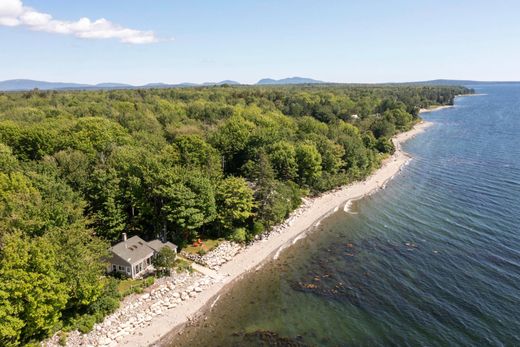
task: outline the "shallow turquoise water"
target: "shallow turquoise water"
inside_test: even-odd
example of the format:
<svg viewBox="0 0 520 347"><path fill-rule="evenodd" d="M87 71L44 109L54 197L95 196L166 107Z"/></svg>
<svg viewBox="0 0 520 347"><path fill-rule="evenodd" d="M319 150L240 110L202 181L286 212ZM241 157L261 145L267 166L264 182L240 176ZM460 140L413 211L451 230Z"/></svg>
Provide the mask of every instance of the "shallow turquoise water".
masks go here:
<svg viewBox="0 0 520 347"><path fill-rule="evenodd" d="M311 345L328 346L520 346L520 85L476 87L476 91L487 95L457 98L455 108L422 115L436 125L403 146L415 158L385 189L354 204L350 214L340 211L325 220L315 232L288 250L276 261L248 276L220 299L207 320L188 329L172 345L201 346Z"/></svg>

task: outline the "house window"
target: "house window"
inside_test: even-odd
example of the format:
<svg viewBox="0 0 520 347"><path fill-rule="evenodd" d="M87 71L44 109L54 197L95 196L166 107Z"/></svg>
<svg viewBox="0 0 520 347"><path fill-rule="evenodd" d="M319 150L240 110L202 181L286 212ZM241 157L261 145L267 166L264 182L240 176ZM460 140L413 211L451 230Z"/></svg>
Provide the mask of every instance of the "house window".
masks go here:
<svg viewBox="0 0 520 347"><path fill-rule="evenodd" d="M119 266L119 271L124 271L124 267L120 265Z"/></svg>
<svg viewBox="0 0 520 347"><path fill-rule="evenodd" d="M129 273L131 272L131 268L127 266L126 268L126 272Z"/></svg>
<svg viewBox="0 0 520 347"><path fill-rule="evenodd" d="M112 264L112 271L116 271L117 270L117 266L114 264Z"/></svg>

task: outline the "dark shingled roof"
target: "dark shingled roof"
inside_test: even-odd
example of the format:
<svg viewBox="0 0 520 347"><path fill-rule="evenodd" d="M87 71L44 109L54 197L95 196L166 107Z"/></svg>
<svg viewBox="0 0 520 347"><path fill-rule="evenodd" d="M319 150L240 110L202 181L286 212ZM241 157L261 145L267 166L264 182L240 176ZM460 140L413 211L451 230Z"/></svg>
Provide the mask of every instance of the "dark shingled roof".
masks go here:
<svg viewBox="0 0 520 347"><path fill-rule="evenodd" d="M119 243L111 247L110 250L115 254L130 264L133 264L139 261L149 257L153 255L154 249L149 246L148 243L137 236L133 236L125 241Z"/></svg>

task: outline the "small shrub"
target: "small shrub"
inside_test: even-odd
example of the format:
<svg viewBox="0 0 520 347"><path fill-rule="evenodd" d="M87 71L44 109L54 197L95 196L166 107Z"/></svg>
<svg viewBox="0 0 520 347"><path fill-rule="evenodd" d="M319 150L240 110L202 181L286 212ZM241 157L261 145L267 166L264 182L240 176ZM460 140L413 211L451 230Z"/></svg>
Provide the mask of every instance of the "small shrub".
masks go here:
<svg viewBox="0 0 520 347"><path fill-rule="evenodd" d="M247 239L247 233L245 228L236 228L231 236L231 239L236 242L239 243L244 243Z"/></svg>
<svg viewBox="0 0 520 347"><path fill-rule="evenodd" d="M386 153L393 154L395 151L395 147L392 141L389 139L385 137L382 137L378 139L376 147L378 151L382 153Z"/></svg>
<svg viewBox="0 0 520 347"><path fill-rule="evenodd" d="M71 325L72 330L77 330L85 334L91 331L93 327L96 322L96 318L95 316L86 314L86 315L79 316L74 319Z"/></svg>
<svg viewBox="0 0 520 347"><path fill-rule="evenodd" d="M130 278L126 273L118 272L119 271L114 271L109 274L109 275L115 278L120 280L124 280Z"/></svg>
<svg viewBox="0 0 520 347"><path fill-rule="evenodd" d="M103 293L94 303L89 306L88 312L96 317L96 321L100 321L107 315L115 311L119 307L120 301L121 296L118 291L118 283L120 282L112 278L108 277L104 289Z"/></svg>
<svg viewBox="0 0 520 347"><path fill-rule="evenodd" d="M150 286L154 284L155 282L155 278L151 276L149 277L148 277L144 280L144 284L143 282L145 288Z"/></svg>
<svg viewBox="0 0 520 347"><path fill-rule="evenodd" d="M194 272L193 271L193 268L191 267L191 263L188 262L182 259L176 259L174 265L176 269L177 273L181 273L187 271L190 273Z"/></svg>
<svg viewBox="0 0 520 347"><path fill-rule="evenodd" d="M61 331L60 332L58 335L59 336L58 343L61 346L66 346L67 343L68 333Z"/></svg>
<svg viewBox="0 0 520 347"><path fill-rule="evenodd" d="M125 297L132 294L136 293L138 294L142 293L142 289L140 285L138 284L134 284L136 285L132 285L129 287L124 291L123 292L123 297Z"/></svg>
<svg viewBox="0 0 520 347"><path fill-rule="evenodd" d="M252 228L252 234L254 235L258 235L264 232L265 231L265 227L262 223L258 221L254 221Z"/></svg>

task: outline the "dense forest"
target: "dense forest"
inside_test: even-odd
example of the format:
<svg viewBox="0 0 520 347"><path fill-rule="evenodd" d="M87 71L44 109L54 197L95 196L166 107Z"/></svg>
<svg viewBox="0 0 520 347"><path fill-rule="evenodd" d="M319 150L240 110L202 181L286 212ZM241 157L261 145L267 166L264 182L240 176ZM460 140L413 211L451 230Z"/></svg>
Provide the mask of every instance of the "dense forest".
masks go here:
<svg viewBox="0 0 520 347"><path fill-rule="evenodd" d="M440 104L451 104L456 95L472 92L461 87L405 86L297 86L255 87L222 85L217 87L134 90L84 91L37 91L0 94L0 323L0 346L13 346L40 339L63 327L86 329L118 306L112 280L104 276L104 257L110 244L120 239L122 232L148 239L162 237L183 246L197 238L225 238L246 242L278 223L300 204L301 198L361 179L371 173L394 148L390 139L395 133L409 129L417 122L419 109Z"/></svg>

